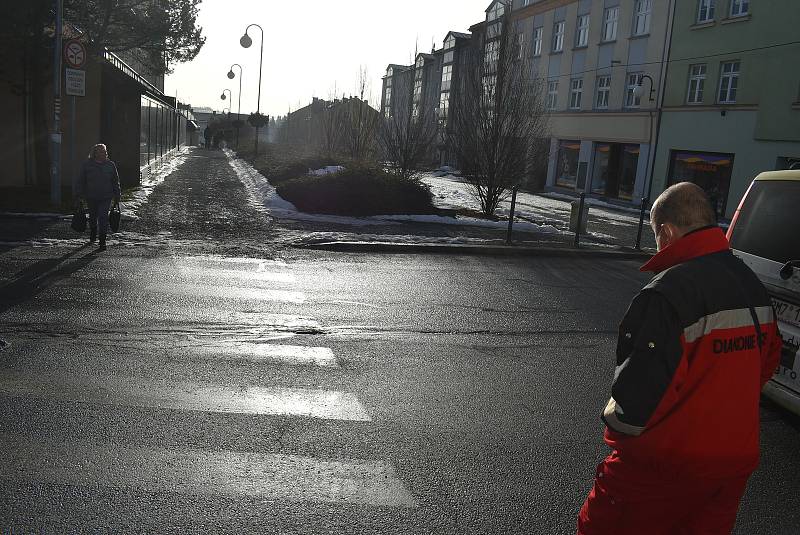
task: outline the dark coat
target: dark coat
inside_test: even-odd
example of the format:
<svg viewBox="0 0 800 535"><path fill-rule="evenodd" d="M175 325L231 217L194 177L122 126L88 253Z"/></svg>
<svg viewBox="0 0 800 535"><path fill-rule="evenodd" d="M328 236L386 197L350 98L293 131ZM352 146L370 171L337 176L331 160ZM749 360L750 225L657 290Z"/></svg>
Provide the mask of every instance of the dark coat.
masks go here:
<svg viewBox="0 0 800 535"><path fill-rule="evenodd" d="M88 159L83 164L77 182L77 192L78 196L86 199L96 200L117 198L121 196L121 190L119 176L115 163L109 159L101 163L93 159Z"/></svg>

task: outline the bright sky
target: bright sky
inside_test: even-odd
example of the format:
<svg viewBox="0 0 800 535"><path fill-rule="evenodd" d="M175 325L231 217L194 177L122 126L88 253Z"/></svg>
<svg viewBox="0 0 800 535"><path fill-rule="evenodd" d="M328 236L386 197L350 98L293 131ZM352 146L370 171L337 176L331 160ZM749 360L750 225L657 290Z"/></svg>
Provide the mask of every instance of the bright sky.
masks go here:
<svg viewBox="0 0 800 535"><path fill-rule="evenodd" d="M219 100L224 88L233 92L234 114L238 105L239 69L234 68L237 78L229 80L226 75L233 62L243 66L241 113L255 111L257 102L260 32L255 26L248 30L254 44L247 49L241 47L239 40L248 24L257 23L265 30L261 99L261 112L271 115L283 115L290 109L297 109L307 104L313 96L328 98L336 88L336 96L355 94L360 66L366 67L370 81L371 102L380 102L381 80L388 63L412 64L416 43L420 52L430 52L433 41L439 49L448 30L468 32L469 26L483 20L490 0L203 0L199 7L198 23L207 39L198 56L191 62L174 66L174 73L166 77L164 92L196 107L210 107L221 111L231 102Z"/></svg>

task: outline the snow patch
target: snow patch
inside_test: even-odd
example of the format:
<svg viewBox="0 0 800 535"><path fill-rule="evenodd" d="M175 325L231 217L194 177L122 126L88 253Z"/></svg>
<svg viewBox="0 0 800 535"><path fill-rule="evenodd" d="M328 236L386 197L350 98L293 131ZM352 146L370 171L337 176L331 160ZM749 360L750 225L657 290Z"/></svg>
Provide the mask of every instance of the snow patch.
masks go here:
<svg viewBox="0 0 800 535"><path fill-rule="evenodd" d="M327 166L324 168L309 171L309 174L315 176L323 176L336 173L346 169L342 166L337 165L335 166Z"/></svg>
<svg viewBox="0 0 800 535"><path fill-rule="evenodd" d="M232 151L225 149L230 165L247 190L250 204L260 212L276 218L338 224L354 226L370 226L399 224L405 222L427 223L490 228L507 228L507 222L485 220L460 216L452 217L433 215L381 215L357 218L341 216L302 213L291 203L280 197L269 181L247 162L238 158ZM437 189L437 193L444 201L434 204L439 207L455 208L472 207L476 206L474 197L463 189L455 186L452 180L435 181L432 177L428 177ZM553 227L518 221L514 223L514 229L522 232L553 233L558 231ZM331 166L325 169L338 168L342 166Z"/></svg>

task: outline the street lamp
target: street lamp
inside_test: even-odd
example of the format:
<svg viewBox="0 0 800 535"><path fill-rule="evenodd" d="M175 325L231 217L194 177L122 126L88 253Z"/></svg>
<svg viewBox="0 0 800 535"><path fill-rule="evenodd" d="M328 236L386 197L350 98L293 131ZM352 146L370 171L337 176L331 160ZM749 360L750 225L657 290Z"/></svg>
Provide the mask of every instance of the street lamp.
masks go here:
<svg viewBox="0 0 800 535"><path fill-rule="evenodd" d="M260 116L260 104L261 84L263 60L263 55L264 33L263 28L257 24L251 24L246 27L244 34L240 39L240 45L244 48L249 48L252 44L252 40L247 32L251 26L255 26L261 31L261 46L260 53L259 74L258 91L257 110L256 114ZM255 158L258 154L258 149L259 127L260 121L256 124L255 147Z"/></svg>
<svg viewBox="0 0 800 535"><path fill-rule="evenodd" d="M232 71L234 66L239 67L239 83L238 104L237 115L236 138L236 146L238 151L239 143L239 133L240 129L241 113L241 96L242 76L243 70L241 66L237 62L231 66L227 75L228 79L234 79L236 74Z"/></svg>
<svg viewBox="0 0 800 535"><path fill-rule="evenodd" d="M633 89L633 94L635 98L640 98L644 91L642 83L645 79L649 80L650 84L650 88L649 101L651 102L655 101L655 88L653 79L648 74L644 74L641 81Z"/></svg>
<svg viewBox="0 0 800 535"><path fill-rule="evenodd" d="M225 91L226 93L226 90L231 97L232 100L232 92L229 90L231 89L223 89L223 91L220 97L221 100L226 100L227 96L226 98Z"/></svg>

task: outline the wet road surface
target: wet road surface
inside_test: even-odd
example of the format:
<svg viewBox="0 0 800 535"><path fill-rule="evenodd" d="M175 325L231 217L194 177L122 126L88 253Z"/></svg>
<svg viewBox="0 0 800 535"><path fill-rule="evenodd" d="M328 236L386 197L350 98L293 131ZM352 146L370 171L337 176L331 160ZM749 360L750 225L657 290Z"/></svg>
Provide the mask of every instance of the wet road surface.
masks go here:
<svg viewBox="0 0 800 535"><path fill-rule="evenodd" d="M470 257L346 255L285 252L273 258L147 255L129 249L87 259L79 252L37 274L42 284L7 302L9 284L49 258L50 250L17 249L3 254L3 338L12 344L0 354L0 446L6 455L0 465L0 525L52 533L82 529L89 531L180 533L192 531L279 533L570 533L597 461L605 454L598 415L612 375L616 321L643 280L631 262L563 259L503 260ZM744 503L738 533L784 533L798 522L798 428L795 421L770 407L764 408L764 460ZM786 494L770 492L779 483Z"/></svg>

